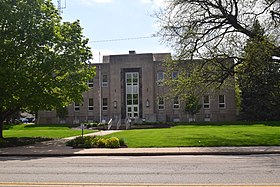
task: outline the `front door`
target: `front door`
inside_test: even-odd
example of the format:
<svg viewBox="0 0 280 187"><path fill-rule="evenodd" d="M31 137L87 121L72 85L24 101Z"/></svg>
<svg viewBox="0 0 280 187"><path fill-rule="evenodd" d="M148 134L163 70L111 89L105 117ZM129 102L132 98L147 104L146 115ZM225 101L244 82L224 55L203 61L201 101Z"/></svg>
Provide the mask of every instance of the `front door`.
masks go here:
<svg viewBox="0 0 280 187"><path fill-rule="evenodd" d="M139 117L139 73L137 72L127 72L125 78L126 76L126 111L127 117L134 119Z"/></svg>

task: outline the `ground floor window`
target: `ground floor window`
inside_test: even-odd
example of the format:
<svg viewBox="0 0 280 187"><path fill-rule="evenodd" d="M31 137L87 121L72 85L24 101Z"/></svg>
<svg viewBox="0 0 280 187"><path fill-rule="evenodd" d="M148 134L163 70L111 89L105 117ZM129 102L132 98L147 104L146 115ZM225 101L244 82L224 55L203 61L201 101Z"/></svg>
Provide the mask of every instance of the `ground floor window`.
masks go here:
<svg viewBox="0 0 280 187"><path fill-rule="evenodd" d="M203 108L205 109L209 109L210 107L210 96L208 95L204 95L203 98Z"/></svg>
<svg viewBox="0 0 280 187"><path fill-rule="evenodd" d="M175 98L174 96L173 103L173 109L179 109L180 107L180 103L179 98L177 95Z"/></svg>
<svg viewBox="0 0 280 187"><path fill-rule="evenodd" d="M94 108L93 103L93 98L89 98L88 103L88 109L89 111L93 111Z"/></svg>
<svg viewBox="0 0 280 187"><path fill-rule="evenodd" d="M74 105L74 111L79 111L80 109L80 104L75 102Z"/></svg>
<svg viewBox="0 0 280 187"><path fill-rule="evenodd" d="M158 109L160 110L164 110L165 108L165 101L163 97L159 97L158 100Z"/></svg>
<svg viewBox="0 0 280 187"><path fill-rule="evenodd" d="M102 101L102 109L103 111L107 111L108 109L108 98L103 98Z"/></svg>
<svg viewBox="0 0 280 187"><path fill-rule="evenodd" d="M219 108L225 108L225 95L219 95Z"/></svg>

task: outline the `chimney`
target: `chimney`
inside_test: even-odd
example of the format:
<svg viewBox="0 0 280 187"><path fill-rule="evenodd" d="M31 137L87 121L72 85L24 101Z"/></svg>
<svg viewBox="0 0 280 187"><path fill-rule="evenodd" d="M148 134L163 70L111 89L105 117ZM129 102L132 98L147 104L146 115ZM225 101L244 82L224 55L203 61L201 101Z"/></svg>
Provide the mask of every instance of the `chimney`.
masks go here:
<svg viewBox="0 0 280 187"><path fill-rule="evenodd" d="M136 51L135 50L131 50L130 49L129 54L136 54Z"/></svg>

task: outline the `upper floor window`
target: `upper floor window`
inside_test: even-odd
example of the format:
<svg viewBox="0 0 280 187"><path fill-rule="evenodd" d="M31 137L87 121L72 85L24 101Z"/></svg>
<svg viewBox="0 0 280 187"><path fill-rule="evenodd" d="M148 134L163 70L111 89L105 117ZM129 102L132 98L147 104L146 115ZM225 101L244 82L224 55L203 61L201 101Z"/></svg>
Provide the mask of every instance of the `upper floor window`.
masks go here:
<svg viewBox="0 0 280 187"><path fill-rule="evenodd" d="M157 71L157 83L160 87L161 86L163 85L164 77L164 72L163 71L159 71L158 73Z"/></svg>
<svg viewBox="0 0 280 187"><path fill-rule="evenodd" d="M177 71L173 71L172 74L172 79L177 79L179 74L179 72Z"/></svg>
<svg viewBox="0 0 280 187"><path fill-rule="evenodd" d="M158 110L164 110L165 108L165 102L163 97L159 97L158 100Z"/></svg>
<svg viewBox="0 0 280 187"><path fill-rule="evenodd" d="M92 88L93 86L93 79L89 80L88 81L88 87Z"/></svg>
<svg viewBox="0 0 280 187"><path fill-rule="evenodd" d="M205 109L209 109L210 107L210 96L208 95L204 95L203 98L203 108Z"/></svg>
<svg viewBox="0 0 280 187"><path fill-rule="evenodd" d="M107 111L108 109L108 98L103 98L102 101L102 109L103 111Z"/></svg>
<svg viewBox="0 0 280 187"><path fill-rule="evenodd" d="M225 95L219 95L219 108L225 108Z"/></svg>
<svg viewBox="0 0 280 187"><path fill-rule="evenodd" d="M75 102L74 105L74 111L79 111L80 109L80 104Z"/></svg>
<svg viewBox="0 0 280 187"><path fill-rule="evenodd" d="M106 75L102 75L102 87L107 87L108 85L108 75L104 74Z"/></svg>
<svg viewBox="0 0 280 187"><path fill-rule="evenodd" d="M173 109L179 109L180 107L180 103L179 98L177 95L175 98L174 96L173 105Z"/></svg>
<svg viewBox="0 0 280 187"><path fill-rule="evenodd" d="M89 111L93 111L94 107L93 102L93 98L89 98L88 101L88 109Z"/></svg>

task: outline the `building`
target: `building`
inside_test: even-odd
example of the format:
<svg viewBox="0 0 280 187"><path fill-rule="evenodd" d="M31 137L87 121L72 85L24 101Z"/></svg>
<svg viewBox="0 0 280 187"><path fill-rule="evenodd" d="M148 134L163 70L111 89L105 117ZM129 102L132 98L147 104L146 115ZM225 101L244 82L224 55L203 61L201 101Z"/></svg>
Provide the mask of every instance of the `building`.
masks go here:
<svg viewBox="0 0 280 187"><path fill-rule="evenodd" d="M44 124L49 123L67 123L72 124L86 122L99 122L104 121L108 122L111 118L114 123L124 123L126 119L131 119L139 124L144 121L149 122L183 122L193 121L192 117L183 111L184 105L178 97L170 100L164 98L165 93L168 92L168 88L161 83L164 78L164 71L163 62L166 57L171 55L169 53L151 54L153 53L142 54L138 54L134 51L130 51L129 54L104 56L103 63L94 64L96 67L96 75L93 80L88 82L89 90L83 94L84 100L83 104L74 103L68 107L68 116L64 119L59 119L56 115L56 111L43 111L39 112L39 119L38 123ZM228 90L213 94L205 95L201 98L202 108L195 116L195 121L234 121L236 117L235 90Z"/></svg>

